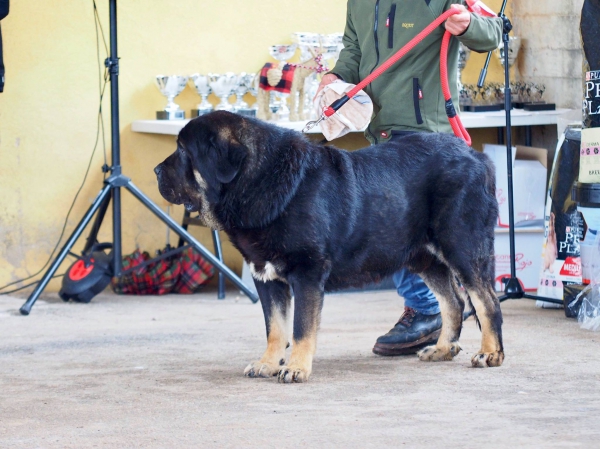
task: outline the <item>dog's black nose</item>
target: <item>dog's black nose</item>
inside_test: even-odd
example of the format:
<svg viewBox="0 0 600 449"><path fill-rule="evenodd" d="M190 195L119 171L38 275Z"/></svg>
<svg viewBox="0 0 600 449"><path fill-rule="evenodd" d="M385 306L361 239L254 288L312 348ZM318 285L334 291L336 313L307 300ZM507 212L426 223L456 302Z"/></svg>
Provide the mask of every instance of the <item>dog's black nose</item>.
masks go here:
<svg viewBox="0 0 600 449"><path fill-rule="evenodd" d="M160 164L159 165L155 167L154 171L156 175L159 175L162 170L162 168Z"/></svg>

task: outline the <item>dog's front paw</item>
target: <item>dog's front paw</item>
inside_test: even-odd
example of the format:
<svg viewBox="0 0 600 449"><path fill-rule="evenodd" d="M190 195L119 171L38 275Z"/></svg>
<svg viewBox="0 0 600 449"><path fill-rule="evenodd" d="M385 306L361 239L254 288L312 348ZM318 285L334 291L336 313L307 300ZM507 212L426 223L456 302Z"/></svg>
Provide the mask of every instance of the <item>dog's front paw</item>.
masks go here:
<svg viewBox="0 0 600 449"><path fill-rule="evenodd" d="M473 367L483 368L490 367L496 367L502 365L504 359L504 355L503 351L495 351L497 352L486 353L480 352L476 354L472 357L471 362Z"/></svg>
<svg viewBox="0 0 600 449"><path fill-rule="evenodd" d="M250 363L244 370L244 376L254 378L259 377L274 377L279 373L281 366L284 362L283 358L279 364L275 364L266 362L258 361Z"/></svg>
<svg viewBox="0 0 600 449"><path fill-rule="evenodd" d="M278 377L278 382L283 383L299 383L308 381L310 375L310 371L304 368L299 367L295 366L283 366L279 368Z"/></svg>
<svg viewBox="0 0 600 449"><path fill-rule="evenodd" d="M433 345L426 347L417 353L418 356L421 361L450 361L459 353L461 349L460 345L456 341L447 346L440 347L436 345Z"/></svg>

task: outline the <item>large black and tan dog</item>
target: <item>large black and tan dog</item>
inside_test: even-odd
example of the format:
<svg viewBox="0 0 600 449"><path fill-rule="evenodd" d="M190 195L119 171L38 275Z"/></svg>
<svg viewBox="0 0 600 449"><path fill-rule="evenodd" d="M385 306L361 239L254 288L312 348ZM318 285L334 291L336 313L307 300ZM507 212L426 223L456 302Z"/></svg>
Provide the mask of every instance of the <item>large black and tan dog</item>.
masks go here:
<svg viewBox="0 0 600 449"><path fill-rule="evenodd" d="M482 347L472 358L473 367L500 366L504 358L501 333L501 310L493 289L494 267L494 225L498 216L493 165L485 155L475 152L453 135L415 133L401 140L351 152L312 143L299 133L235 114L219 111L192 120L180 132L176 151L155 168L161 194L171 203L184 204L188 211L197 211L208 226L225 231L251 268L264 313L267 332L267 349L260 360L250 363L244 373L250 377L277 376L283 382L305 382L311 373L324 292L377 280L405 266L420 274L439 300L443 322L438 344L423 349L417 356L424 361L451 360L461 350L458 341L462 326L462 315L466 300L472 301L482 329ZM294 296L293 344L289 362L284 362L288 338L286 320L289 316L292 292Z"/></svg>

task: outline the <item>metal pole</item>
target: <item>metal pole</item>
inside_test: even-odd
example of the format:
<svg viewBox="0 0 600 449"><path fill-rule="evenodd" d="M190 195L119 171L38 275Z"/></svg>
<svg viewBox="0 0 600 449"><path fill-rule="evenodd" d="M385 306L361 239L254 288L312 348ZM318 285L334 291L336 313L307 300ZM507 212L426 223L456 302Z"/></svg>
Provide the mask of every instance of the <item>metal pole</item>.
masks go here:
<svg viewBox="0 0 600 449"><path fill-rule="evenodd" d="M116 0L110 0L110 7L109 11L110 19L110 57L105 61L110 74L111 92L111 127L112 159L111 174L118 177L122 173L120 161L120 136L119 113L119 102L118 85L119 63L117 49L117 11ZM113 270L114 276L119 276L122 270L122 240L121 217L121 197L120 186L114 186L112 194L113 226Z"/></svg>

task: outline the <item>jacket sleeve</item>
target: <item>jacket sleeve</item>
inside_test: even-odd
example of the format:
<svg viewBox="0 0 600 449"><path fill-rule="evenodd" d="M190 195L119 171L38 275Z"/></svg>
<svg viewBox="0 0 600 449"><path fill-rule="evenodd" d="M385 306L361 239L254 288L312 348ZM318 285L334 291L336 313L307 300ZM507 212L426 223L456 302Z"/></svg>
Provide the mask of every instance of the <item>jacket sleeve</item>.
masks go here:
<svg viewBox="0 0 600 449"><path fill-rule="evenodd" d="M481 16L472 12L470 24L466 31L462 35L457 36L459 41L472 50L482 53L493 50L498 47L502 39L502 32L503 26L502 19L498 17L489 18ZM463 2L452 1L452 3L458 3L463 4Z"/></svg>
<svg viewBox="0 0 600 449"><path fill-rule="evenodd" d="M347 8L347 19L343 39L344 47L340 53L339 59L331 72L340 77L347 83L357 84L360 81L359 76L359 71L360 61L362 56L356 32L352 21L351 10L349 0Z"/></svg>

